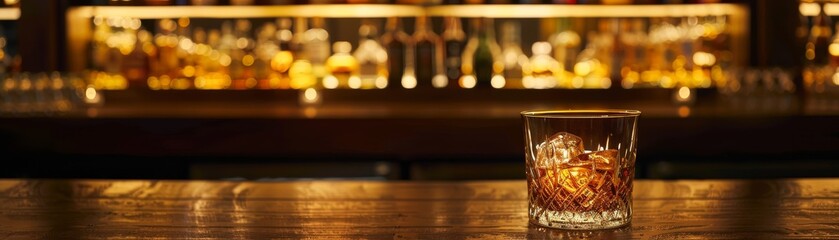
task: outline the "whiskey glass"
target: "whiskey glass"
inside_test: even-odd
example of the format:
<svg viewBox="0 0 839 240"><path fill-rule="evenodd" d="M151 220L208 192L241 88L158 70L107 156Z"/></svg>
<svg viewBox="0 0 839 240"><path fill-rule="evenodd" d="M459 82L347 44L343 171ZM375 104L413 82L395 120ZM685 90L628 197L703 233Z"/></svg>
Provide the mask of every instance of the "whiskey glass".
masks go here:
<svg viewBox="0 0 839 240"><path fill-rule="evenodd" d="M550 228L589 230L615 228L628 224L632 216L632 194L636 151L637 123L640 112L635 110L566 110L562 111L526 111L521 113L524 125L526 169L529 203L529 219L531 223Z"/></svg>

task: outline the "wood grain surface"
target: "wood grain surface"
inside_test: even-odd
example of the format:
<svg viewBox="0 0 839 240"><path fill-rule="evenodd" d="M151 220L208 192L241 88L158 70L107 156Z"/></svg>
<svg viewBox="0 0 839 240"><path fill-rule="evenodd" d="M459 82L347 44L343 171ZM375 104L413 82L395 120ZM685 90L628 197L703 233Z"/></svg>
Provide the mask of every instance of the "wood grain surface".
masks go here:
<svg viewBox="0 0 839 240"><path fill-rule="evenodd" d="M634 196L634 216L630 226L613 230L595 231L564 231L528 225L525 181L419 182L336 181L254 182L184 181L32 180L0 180L0 239L360 239L581 239L790 239L839 238L839 179L801 179L765 181L703 180L699 181L636 181Z"/></svg>

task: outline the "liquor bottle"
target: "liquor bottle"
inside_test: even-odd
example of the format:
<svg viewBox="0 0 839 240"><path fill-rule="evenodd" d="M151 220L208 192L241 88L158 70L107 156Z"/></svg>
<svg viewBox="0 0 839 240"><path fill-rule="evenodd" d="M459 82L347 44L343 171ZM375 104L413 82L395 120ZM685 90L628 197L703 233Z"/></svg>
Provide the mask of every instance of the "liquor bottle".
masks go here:
<svg viewBox="0 0 839 240"><path fill-rule="evenodd" d="M804 46L808 40L809 30L810 30L810 26L812 19L811 17L805 15L799 11L799 24L796 28L796 30L795 34L797 39L800 46ZM706 21L710 23L712 21Z"/></svg>
<svg viewBox="0 0 839 240"><path fill-rule="evenodd" d="M293 61L288 71L288 73L290 80L290 87L294 89L302 89L312 87L316 85L317 81L313 71L313 67L308 57L308 52L306 46L308 43L306 40L305 33L307 29L307 22L305 18L296 18L294 26L294 34L292 37L292 44L290 44L294 52Z"/></svg>
<svg viewBox="0 0 839 240"><path fill-rule="evenodd" d="M472 23L473 29L477 29L470 37L464 50L463 59L464 63L462 68L464 76L461 80L461 86L468 88L474 87L487 88L491 88L491 80L494 75L499 74L503 71L503 64L499 59L501 50L495 39L494 29L492 19L484 18L486 19L474 19Z"/></svg>
<svg viewBox="0 0 839 240"><path fill-rule="evenodd" d="M146 44L150 44L151 40L151 34L147 31L142 29L136 32L137 39L133 51L125 57L124 63L122 65L122 74L128 81L128 88L137 88L141 86L145 86L145 81L149 74L149 57L143 49ZM134 30L129 29L125 30L130 32Z"/></svg>
<svg viewBox="0 0 839 240"><path fill-rule="evenodd" d="M281 88L289 88L290 80L288 76L288 71L294 60L292 45L293 34L291 30L291 19L285 18L277 20L279 28L275 37L279 48L276 54L271 58L271 69L276 73L279 80L278 87Z"/></svg>
<svg viewBox="0 0 839 240"><path fill-rule="evenodd" d="M432 78L438 74L438 70L436 66L440 47L440 38L430 29L428 16L421 16L416 18L416 24L415 31L413 35L413 40L415 48L414 69L417 82L417 87L424 88L428 88L432 86ZM435 87L447 85L444 83L440 85L435 85Z"/></svg>
<svg viewBox="0 0 839 240"><path fill-rule="evenodd" d="M328 73L324 78L322 83L325 88L332 89L340 87L344 88L348 87L356 89L361 87L361 81L358 76L358 72L359 66L357 61L350 53L352 47L350 43L345 41L339 41L333 44L333 48L334 54L328 58L325 65Z"/></svg>
<svg viewBox="0 0 839 240"><path fill-rule="evenodd" d="M0 27L0 74L5 74L7 73L9 69L8 69L10 61L10 57L7 52L6 47L7 40L6 39L5 34L3 34L3 29L4 28Z"/></svg>
<svg viewBox="0 0 839 240"><path fill-rule="evenodd" d="M210 53L211 49L208 44L208 34L203 28L199 27L193 31L193 41L194 45L192 55L192 61L194 65L194 77L205 75L207 72L207 57Z"/></svg>
<svg viewBox="0 0 839 240"><path fill-rule="evenodd" d="M291 28L292 24L292 20L289 18L281 18L276 20L276 25L279 27L275 35L276 41L280 50L285 50L292 51L292 40L294 35Z"/></svg>
<svg viewBox="0 0 839 240"><path fill-rule="evenodd" d="M462 54L465 43L465 34L461 26L461 19L454 17L447 17L444 19L445 23L445 29L442 35L445 48L445 63L446 75L450 83L451 82L458 81L462 74L461 75Z"/></svg>
<svg viewBox="0 0 839 240"><path fill-rule="evenodd" d="M90 54L90 63L92 70L96 72L103 71L106 63L108 59L108 53L110 49L106 43L107 39L113 34L111 27L104 23L100 23L95 25L91 43L90 46L91 51Z"/></svg>
<svg viewBox="0 0 839 240"><path fill-rule="evenodd" d="M556 30L554 34L548 38L553 47L554 57L560 64L560 69L568 73L573 72L573 68L579 52L579 47L581 44L581 36L572 29L570 19L556 19ZM564 81L563 77L560 81ZM562 75L566 75L564 72Z"/></svg>
<svg viewBox="0 0 839 240"><path fill-rule="evenodd" d="M186 17L181 17L176 21L178 26L176 32L178 43L176 48L177 64L176 73L172 77L171 88L181 90L191 88L195 74L194 67L194 60L191 51L193 51L194 44L191 38L192 34L191 33L190 19Z"/></svg>
<svg viewBox="0 0 839 240"><path fill-rule="evenodd" d="M388 58L388 86L400 86L405 73L407 52L411 39L403 30L399 22L399 17L391 17L387 20L385 33L381 37L381 41L386 49Z"/></svg>
<svg viewBox="0 0 839 240"><path fill-rule="evenodd" d="M681 52L680 47L680 36L678 33L678 28L672 23L673 19L668 17L662 21L661 26L661 30L664 35L663 39L664 55L664 68L666 73L669 74L673 73L677 68L683 68L683 64L680 62L676 62L678 57ZM664 82L665 87L672 85L672 83ZM667 80L666 78L662 80Z"/></svg>
<svg viewBox="0 0 839 240"><path fill-rule="evenodd" d="M193 65L191 69L184 69L185 73L191 71L193 76L193 80L192 84L195 88L199 88L197 83L206 84L198 80L199 76L206 76L208 67L207 65L209 60L208 56L210 53L211 49L208 44L208 35L206 31L201 27L197 27L193 32L192 40L194 44L193 50L191 56Z"/></svg>
<svg viewBox="0 0 839 240"><path fill-rule="evenodd" d="M501 42L502 54L501 54L504 66L503 77L503 82L496 80L492 83L493 87L499 88L504 86L506 82L519 83L522 79L524 73L523 72L528 69L529 60L523 52L521 48L520 25L516 22L509 21L502 23L501 34L502 38Z"/></svg>
<svg viewBox="0 0 839 240"><path fill-rule="evenodd" d="M388 81L387 63L388 57L387 52L383 46L378 41L377 31L375 26L365 22L359 29L359 34L360 38L358 47L353 54L359 64L359 77L361 81L361 88L365 89L376 88L383 88L387 87Z"/></svg>
<svg viewBox="0 0 839 240"><path fill-rule="evenodd" d="M233 88L233 83L231 65L233 62L233 58L231 55L236 47L236 38L233 34L233 23L229 21L225 21L221 23L221 30L219 33L218 45L214 47L219 53L218 59L219 67L219 73L227 79L231 82L224 88Z"/></svg>
<svg viewBox="0 0 839 240"><path fill-rule="evenodd" d="M325 66L325 62L330 55L330 46L329 33L324 28L325 23L323 18L317 17L312 18L312 28L305 32L305 37L306 43L304 46L305 51L307 52L307 56L313 67L313 72L317 79L322 79L327 73Z"/></svg>
<svg viewBox="0 0 839 240"><path fill-rule="evenodd" d="M833 37L831 37L831 42L828 48L828 49L830 56L830 66L834 69L839 66L839 23L835 24L835 29Z"/></svg>
<svg viewBox="0 0 839 240"><path fill-rule="evenodd" d="M640 80L640 75L645 69L642 61L644 58L646 37L646 33L643 29L643 20L639 19L634 19L632 20L625 20L625 22L622 26L622 33L619 38L620 45L622 46L622 60L620 72L621 85L625 88L633 88Z"/></svg>
<svg viewBox="0 0 839 240"><path fill-rule="evenodd" d="M235 45L232 49L230 56L232 60L230 66L230 74L233 81L233 88L238 89L247 89L255 87L257 83L256 79L254 78L253 65L255 58L253 54L253 49L255 45L255 41L250 38L251 22L244 19L240 19L235 22L234 35Z"/></svg>
<svg viewBox="0 0 839 240"><path fill-rule="evenodd" d="M529 70L528 75L524 77L522 83L525 88L530 88L541 89L558 87L557 76L563 73L557 60L550 56L551 50L551 44L547 42L537 42L532 45L533 55L530 60Z"/></svg>
<svg viewBox="0 0 839 240"><path fill-rule="evenodd" d="M229 21L224 21L221 26L221 34L219 40L218 46L219 56L218 61L220 66L222 70L222 74L227 76L227 78L231 78L231 84L227 87L229 88L233 86L232 80L233 76L232 72L232 65L233 59L232 55L234 50L236 47L237 38L233 34L233 23Z"/></svg>
<svg viewBox="0 0 839 240"><path fill-rule="evenodd" d="M616 55L615 46L618 29L618 23L617 19L600 19L598 22L598 31L593 33L593 36L590 41L595 51L595 58L599 64L600 76L603 78L611 78L613 73L619 74L620 58L616 59L613 57ZM609 82L608 84L603 81L605 79L596 79L585 85L595 88L608 88L613 83ZM615 77L614 80L619 81L619 77Z"/></svg>
<svg viewBox="0 0 839 240"><path fill-rule="evenodd" d="M825 5L823 2L819 2L821 11L817 17L816 17L808 38L807 47L805 54L809 64L807 65L822 66L829 64L829 52L828 48L830 43L829 39L831 36L831 25L830 18L826 13L824 9Z"/></svg>
<svg viewBox="0 0 839 240"><path fill-rule="evenodd" d="M661 77L662 71L666 71L665 54L665 45L667 40L665 34L662 33L666 32L662 23L663 20L659 18L653 18L650 20L649 33L646 58L644 60L650 74L646 74L647 77L642 76L642 81L652 86L656 86Z"/></svg>
<svg viewBox="0 0 839 240"><path fill-rule="evenodd" d="M172 79L178 78L181 73L179 69L178 48L178 43L179 43L177 35L173 33L177 28L177 24L172 19L163 19L159 21L160 31L155 38L155 42L157 45L158 53L158 63L160 78L166 80L161 80L161 84L159 84L159 89L169 89L172 85Z"/></svg>
<svg viewBox="0 0 839 240"><path fill-rule="evenodd" d="M272 59L278 52L278 44L275 40L276 30L277 32L276 26L271 22L266 22L257 32L256 45L254 51L255 60L253 64L254 73L255 77L258 82L257 87L261 89L267 89L278 88L278 80L271 81L272 78L277 80L277 76L271 76L273 72L269 66Z"/></svg>
<svg viewBox="0 0 839 240"><path fill-rule="evenodd" d="M294 30L289 46L291 50L294 54L294 60L301 58L297 55L302 55L305 53L306 49L304 45L307 43L305 33L308 29L308 22L306 18L298 17L294 19L293 26Z"/></svg>
<svg viewBox="0 0 839 240"><path fill-rule="evenodd" d="M222 63L229 64L230 59L229 56L218 50L212 50L215 49L222 49L222 33L217 29L213 29L209 31L207 38L207 51L205 55L199 63L202 69L203 74L196 73L194 84L197 89L229 89L232 83L227 69L227 66ZM195 72L199 72L198 68ZM224 58L221 56L227 56ZM225 24L222 25L224 28Z"/></svg>
<svg viewBox="0 0 839 240"><path fill-rule="evenodd" d="M574 65L574 71L575 77L571 79L570 87L575 88L607 88L611 86L611 81L609 78L609 66L607 65L611 60L611 42L613 39L607 34L600 32L590 31L587 36L588 41L584 49L578 54L576 63Z"/></svg>

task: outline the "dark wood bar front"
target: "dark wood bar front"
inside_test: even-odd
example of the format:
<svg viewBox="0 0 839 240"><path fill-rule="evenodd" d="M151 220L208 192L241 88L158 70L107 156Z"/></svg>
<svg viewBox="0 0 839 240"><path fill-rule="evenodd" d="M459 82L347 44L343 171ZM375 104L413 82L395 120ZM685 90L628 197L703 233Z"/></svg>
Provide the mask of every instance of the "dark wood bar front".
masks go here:
<svg viewBox="0 0 839 240"><path fill-rule="evenodd" d="M78 109L64 115L24 114L0 116L0 148L12 166L0 170L0 177L47 178L141 178L194 179L304 177L345 177L378 176L401 180L502 179L523 178L523 147L520 111L540 109L636 109L642 112L639 123L638 176L645 178L713 178L832 177L839 168L830 161L838 155L834 142L839 131L837 105L790 97L769 97L757 100L722 96L712 89L696 91L696 104L682 105L671 102L673 91L668 89L550 90L445 89L379 90L359 91L337 89L321 91L322 103L313 105L299 104L299 91L117 91L105 93L106 106ZM319 170L310 173L290 168L288 164L308 165ZM359 162L366 170L348 173L347 162ZM376 173L372 171L378 163L388 164L390 171ZM467 174L457 169L482 169ZM253 169L270 169L270 164L277 167L263 173ZM323 163L335 163L333 172ZM797 166L789 167L789 160L796 160ZM732 169L751 169L764 168L747 172Z"/></svg>
<svg viewBox="0 0 839 240"><path fill-rule="evenodd" d="M360 239L546 239L550 238L639 239L810 239L839 237L836 220L839 216L839 179L792 179L788 180L764 180L636 181L633 200L634 216L630 226L606 231L565 231L542 228L527 224L527 194L525 181L413 182L345 181L243 182L207 181L162 181L56 180L0 180L0 239L100 239L123 238L156 239Z"/></svg>

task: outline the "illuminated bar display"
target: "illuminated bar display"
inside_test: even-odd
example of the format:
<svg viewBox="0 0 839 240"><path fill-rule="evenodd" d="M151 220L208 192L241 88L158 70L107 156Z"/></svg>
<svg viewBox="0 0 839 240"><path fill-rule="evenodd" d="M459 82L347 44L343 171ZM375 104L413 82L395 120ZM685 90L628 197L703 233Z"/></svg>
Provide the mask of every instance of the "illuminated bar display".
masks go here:
<svg viewBox="0 0 839 240"><path fill-rule="evenodd" d="M69 0L40 5L25 1L5 1L0 10L0 99L0 136L9 136L5 147L13 159L48 158L47 171L20 162L6 175L71 176L206 178L260 178L356 176L389 179L442 179L521 178L520 111L629 109L641 111L638 144L637 178L728 177L734 172L706 170L748 165L757 159L773 159L777 164L765 164L767 176L806 176L835 168L816 168L835 156L835 120L839 87L839 42L833 15L839 15L839 3L827 1L675 0L432 1L405 1L135 0ZM62 166L64 158L80 158L98 170L117 166L111 158L125 158L126 170L77 173ZM778 168L784 160L807 159L802 171ZM151 162L171 165L157 170Z"/></svg>
<svg viewBox="0 0 839 240"><path fill-rule="evenodd" d="M495 5L306 4L302 5L240 6L86 6L70 8L67 13L72 67L78 70L89 70L89 77L98 88L110 89L143 88L154 89L298 89L311 87L364 89L377 88L509 88L540 89L553 88L576 89L710 87L725 86L729 70L742 68L747 61L748 23L749 13L743 4L713 3L708 4L630 5L547 5L543 4ZM466 29L470 35L460 34L462 42L447 45L437 36L453 30L434 31L448 26ZM358 35L351 41L334 41L329 32L358 27ZM400 50L382 51L375 47L395 40L405 42ZM396 32L396 39L386 28L414 28L412 36ZM521 25L526 19L528 25L525 43ZM460 61L460 66L448 67L446 61ZM399 69L385 69L378 65L400 65ZM408 27L405 20L417 23ZM440 27L432 26L436 19ZM327 64L327 57L334 66Z"/></svg>

